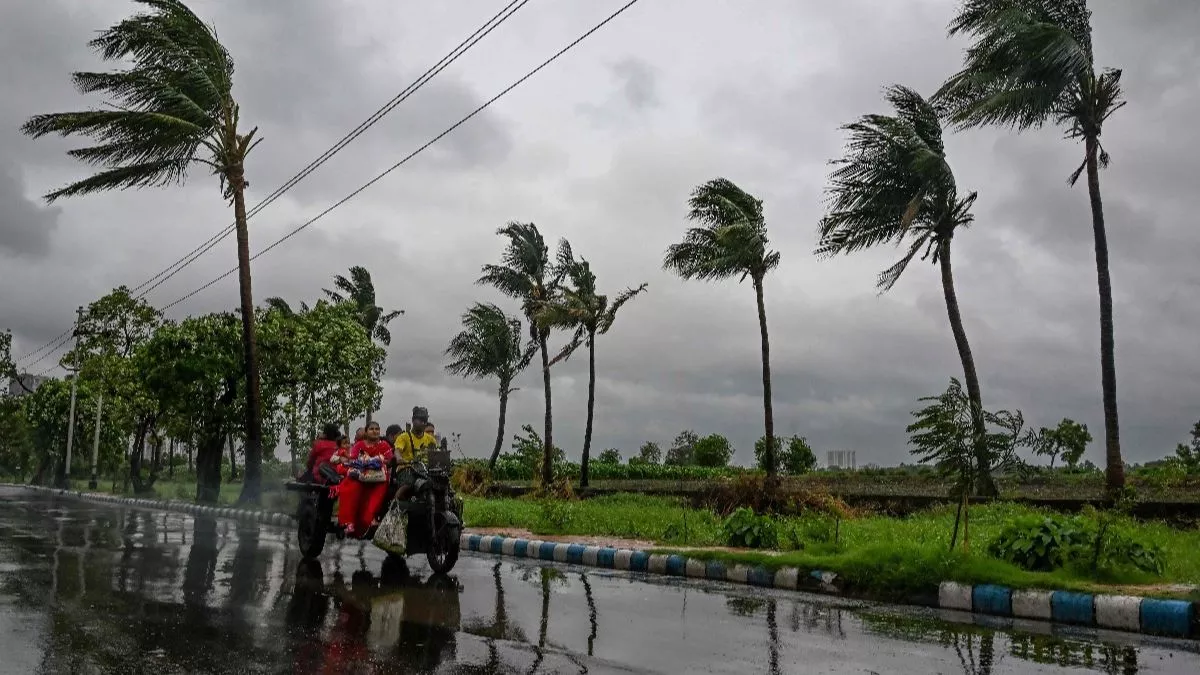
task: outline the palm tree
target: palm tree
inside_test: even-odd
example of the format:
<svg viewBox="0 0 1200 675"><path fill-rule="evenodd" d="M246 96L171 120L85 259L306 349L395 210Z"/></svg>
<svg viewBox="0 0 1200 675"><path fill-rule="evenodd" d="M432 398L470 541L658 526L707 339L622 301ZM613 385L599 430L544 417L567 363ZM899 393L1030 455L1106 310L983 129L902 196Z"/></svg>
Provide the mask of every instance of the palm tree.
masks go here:
<svg viewBox="0 0 1200 675"><path fill-rule="evenodd" d="M387 326L392 320L405 313L405 309L388 312L376 304L376 293L370 273L364 267L354 266L349 269L350 278L340 275L335 276L334 284L338 291L323 289L327 297L335 303L351 303L357 308L360 322L371 338L385 346L390 346L392 336ZM370 424L373 411L368 409L366 413L366 425Z"/></svg>
<svg viewBox="0 0 1200 675"><path fill-rule="evenodd" d="M109 109L35 115L24 124L21 131L35 138L51 134L63 136L81 135L91 137L97 145L68 151L68 155L100 168L97 173L45 195L48 201L96 192L182 183L193 162L205 165L219 177L225 199L232 201L235 215L244 356L246 365L246 475L240 500L255 503L261 498L262 435L259 367L257 357L245 197L245 159L256 144L256 127L243 134L239 128L239 107L232 94L233 60L212 29L179 0L135 0L151 10L128 18L101 32L90 44L105 60L127 60L127 68L114 72L75 72L71 78L82 93L102 93L114 100Z"/></svg>
<svg viewBox="0 0 1200 675"><path fill-rule="evenodd" d="M948 80L934 98L948 107L951 121L963 128L995 125L1025 130L1053 123L1065 126L1067 138L1084 141L1084 159L1067 180L1071 186L1086 172L1091 207L1100 307L1101 364L1108 488L1115 491L1124 485L1125 474L1120 445L1116 389L1112 297L1108 247L1098 171L1109 163L1109 155L1099 143L1103 125L1114 112L1124 106L1120 69L1096 69L1090 25L1091 14L1086 0L965 0L950 26L950 34L968 34L975 42L967 51L963 69Z"/></svg>
<svg viewBox="0 0 1200 675"><path fill-rule="evenodd" d="M537 344L532 342L523 347L523 327L519 319L508 316L494 304L477 303L462 316L463 330L452 338L445 353L452 361L444 367L449 373L476 378L493 377L497 379L500 407L497 436L489 462L489 469L493 469L503 445L508 399L517 389L512 387L512 382L531 362L537 350Z"/></svg>
<svg viewBox="0 0 1200 675"><path fill-rule="evenodd" d="M550 261L549 250L535 223L510 222L496 232L509 240L498 265L483 265L477 284L491 285L502 293L521 302L524 315L529 324L530 338L537 346L540 355L545 400L544 443L541 477L544 485L549 485L553 479L552 463L553 447L552 399L548 342L551 327L538 324L537 315L543 306L558 294L561 277Z"/></svg>
<svg viewBox="0 0 1200 675"><path fill-rule="evenodd" d="M557 266L565 280L569 280L569 286L563 289L559 295L544 305L538 315L539 323L549 326L575 330L572 341L551 361L551 365L568 358L579 345L586 343L589 354L589 377L587 411L579 487L588 487L590 449L593 431L596 374L595 363L595 340L598 335L606 334L613 326L617 313L623 305L647 289L647 284L625 290L610 303L608 296L597 293L595 276L586 260L575 260L569 242L561 240L557 255Z"/></svg>
<svg viewBox="0 0 1200 675"><path fill-rule="evenodd" d="M683 242L669 247L664 258L663 268L677 273L681 278L713 281L738 277L740 282L750 277L756 296L761 341L765 434L769 441L764 459L769 478L776 476L776 449L772 405L768 331L763 291L764 277L780 264L780 254L770 249L761 201L725 178L716 178L696 188L690 197L688 219L702 226L687 230Z"/></svg>
<svg viewBox="0 0 1200 675"><path fill-rule="evenodd" d="M895 116L868 115L842 128L850 133L845 157L833 162L837 167L830 176L829 211L820 224L817 254L823 256L852 253L865 249L908 241L907 252L899 261L879 274L876 285L882 293L891 289L917 255L939 265L949 322L964 372L977 444L986 432L979 380L963 324L954 284L950 247L957 229L969 226L973 219L970 209L976 198L974 191L960 197L953 172L946 159L941 122L936 108L912 89L897 85L885 89L885 98L895 110ZM995 486L981 445L975 487L982 494L994 496Z"/></svg>

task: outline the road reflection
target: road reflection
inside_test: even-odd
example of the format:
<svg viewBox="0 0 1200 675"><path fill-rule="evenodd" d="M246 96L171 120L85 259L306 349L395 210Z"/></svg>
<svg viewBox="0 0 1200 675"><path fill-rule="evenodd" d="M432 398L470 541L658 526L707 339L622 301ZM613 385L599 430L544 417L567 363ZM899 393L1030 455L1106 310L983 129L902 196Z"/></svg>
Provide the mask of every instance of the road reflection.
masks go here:
<svg viewBox="0 0 1200 675"><path fill-rule="evenodd" d="M1035 664L1052 672L1141 673L1195 673L1196 653L1158 651L1147 657L1137 643L1117 644L1058 630L947 623L929 612L863 608L859 604L738 587L658 578L637 579L621 573L466 555L451 576L432 576L423 560L387 560L370 545L332 541L321 561L301 561L289 531L209 518L33 499L0 501L0 648L13 672L398 673L570 673L699 671L793 673L809 667L828 672L955 672L972 675L1028 671Z"/></svg>

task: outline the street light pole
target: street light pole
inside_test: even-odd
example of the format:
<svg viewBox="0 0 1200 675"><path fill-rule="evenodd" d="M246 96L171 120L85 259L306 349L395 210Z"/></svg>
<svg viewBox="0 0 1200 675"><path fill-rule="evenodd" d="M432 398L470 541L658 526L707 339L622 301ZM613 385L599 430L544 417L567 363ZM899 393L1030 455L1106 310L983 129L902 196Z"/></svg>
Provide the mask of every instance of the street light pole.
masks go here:
<svg viewBox="0 0 1200 675"><path fill-rule="evenodd" d="M97 489L98 483L98 451L100 442L101 430L101 418L103 398L103 393L99 392L97 399L96 417L91 464L91 472L88 487L93 490Z"/></svg>
<svg viewBox="0 0 1200 675"><path fill-rule="evenodd" d="M72 375L72 382L70 399L69 418L64 474L62 487L66 488L70 486L70 476L74 435L74 427L79 369L79 347L80 327L83 311L81 305L77 310L77 318L74 331L75 345L74 373Z"/></svg>

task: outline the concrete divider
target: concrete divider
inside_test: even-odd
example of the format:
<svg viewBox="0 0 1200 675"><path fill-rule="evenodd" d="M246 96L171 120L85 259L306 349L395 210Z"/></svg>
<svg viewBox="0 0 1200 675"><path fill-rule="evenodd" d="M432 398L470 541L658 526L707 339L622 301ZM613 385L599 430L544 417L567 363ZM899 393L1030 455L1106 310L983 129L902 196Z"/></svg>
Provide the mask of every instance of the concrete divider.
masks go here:
<svg viewBox="0 0 1200 675"><path fill-rule="evenodd" d="M1053 591L1018 590L998 585L975 585L944 582L939 585L936 601L920 602L914 598L914 604L933 604L939 608L996 616L1040 620L1182 638L1200 637L1195 602ZM653 554L643 551L464 533L459 544L463 550L481 554L531 558L601 568L745 584L770 588L839 594L837 573L820 570L801 570L790 566L777 569L689 557L682 554Z"/></svg>

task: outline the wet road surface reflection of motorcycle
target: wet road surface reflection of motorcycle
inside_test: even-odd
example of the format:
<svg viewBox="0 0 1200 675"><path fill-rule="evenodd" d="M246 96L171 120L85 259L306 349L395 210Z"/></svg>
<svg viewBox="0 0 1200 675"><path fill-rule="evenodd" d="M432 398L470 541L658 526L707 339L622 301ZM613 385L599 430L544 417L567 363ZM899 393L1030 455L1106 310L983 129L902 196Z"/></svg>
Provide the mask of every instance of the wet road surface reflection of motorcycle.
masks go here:
<svg viewBox="0 0 1200 675"><path fill-rule="evenodd" d="M450 475L453 463L447 450L430 450L428 463L414 462L410 467L416 476L412 497L404 500L390 498L385 500L375 517L381 521L393 507L407 514L405 556L425 554L434 573L447 574L457 562L463 525L461 500L456 497L450 485ZM289 481L287 488L300 494L300 502L297 513L299 547L304 557L310 559L319 557L329 536L367 540L373 539L376 529L372 527L360 535L348 534L337 524L334 509L336 500L329 488L340 484L343 479L329 464L322 464L318 470L325 483ZM389 495L394 495L398 488L395 470L390 475ZM400 557L389 552L389 557Z"/></svg>
<svg viewBox="0 0 1200 675"><path fill-rule="evenodd" d="M367 666L370 672L400 668L400 672L426 672L455 659L457 633L461 622L460 595L463 589L456 579L437 573L426 579L410 573L401 557L386 559L378 576L364 569L353 572L349 585L339 572L327 584L318 560L301 560L288 609L288 625L298 647L293 656L298 672L353 672L353 667ZM333 622L326 621L331 609L335 617Z"/></svg>

